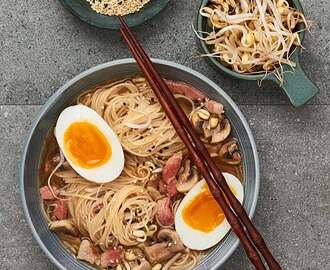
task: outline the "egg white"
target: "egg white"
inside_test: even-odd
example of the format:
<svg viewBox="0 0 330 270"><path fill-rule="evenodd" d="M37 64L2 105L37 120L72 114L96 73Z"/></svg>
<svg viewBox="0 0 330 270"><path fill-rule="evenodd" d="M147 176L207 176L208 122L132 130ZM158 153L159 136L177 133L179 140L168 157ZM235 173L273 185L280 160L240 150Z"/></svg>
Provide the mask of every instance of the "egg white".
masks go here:
<svg viewBox="0 0 330 270"><path fill-rule="evenodd" d="M115 180L121 173L124 167L124 155L122 147L117 136L111 128L99 114L87 106L81 105L74 105L76 106L71 106L62 111L57 121L55 129L55 136L60 148L66 159L74 170L82 177L90 181L98 183L106 183ZM84 121L94 124L104 136L111 147L112 151L111 158L104 164L98 167L88 169L80 167L80 166L70 159L69 153L66 152L64 145L64 134L71 124Z"/></svg>
<svg viewBox="0 0 330 270"><path fill-rule="evenodd" d="M198 250L204 250L209 248L217 244L220 240L224 238L229 231L230 231L231 227L226 219L220 224L212 231L207 233L194 229L185 223L182 212L187 205L199 194L205 190L206 180L201 180L189 191L181 202L175 215L175 228L178 234L184 245L191 249ZM223 173L226 180L231 189L234 190L237 198L242 204L244 196L244 191L243 186L239 180L234 175L227 173Z"/></svg>

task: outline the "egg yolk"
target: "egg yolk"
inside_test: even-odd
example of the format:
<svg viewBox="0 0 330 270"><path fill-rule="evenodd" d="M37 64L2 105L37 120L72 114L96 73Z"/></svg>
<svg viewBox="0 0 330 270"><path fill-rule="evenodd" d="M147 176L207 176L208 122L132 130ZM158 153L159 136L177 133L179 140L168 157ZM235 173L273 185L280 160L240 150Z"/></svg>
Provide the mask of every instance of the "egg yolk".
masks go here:
<svg viewBox="0 0 330 270"><path fill-rule="evenodd" d="M192 228L203 232L208 233L212 231L224 221L225 217L222 209L217 202L213 197L208 188L207 187L202 189L202 192L193 198L183 210L182 215L184 220L186 224Z"/></svg>
<svg viewBox="0 0 330 270"><path fill-rule="evenodd" d="M84 121L85 122L76 122L70 125L67 129L64 134L64 145L65 151L69 156L69 157L75 164L87 169L90 169L98 167L106 163L111 157L112 153L112 149L103 133L94 125L88 122Z"/></svg>

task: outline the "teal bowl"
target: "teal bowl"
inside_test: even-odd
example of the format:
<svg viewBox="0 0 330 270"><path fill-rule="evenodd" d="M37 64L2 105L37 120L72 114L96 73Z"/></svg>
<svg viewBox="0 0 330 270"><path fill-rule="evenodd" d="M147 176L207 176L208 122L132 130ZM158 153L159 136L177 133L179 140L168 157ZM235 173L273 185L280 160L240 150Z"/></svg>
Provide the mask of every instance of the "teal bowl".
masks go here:
<svg viewBox="0 0 330 270"><path fill-rule="evenodd" d="M120 29L120 24L116 16L109 16L100 14L96 12L91 8L89 3L85 0L60 0L60 1L64 7L81 20L91 25L100 28L113 29ZM136 26L143 23L158 14L167 5L170 0L152 0L145 5L142 9L137 12L125 16L125 20L129 27Z"/></svg>
<svg viewBox="0 0 330 270"><path fill-rule="evenodd" d="M284 90L290 101L296 108L304 104L316 95L319 91L316 85L307 77L300 64L300 58L301 48L297 48L290 58L297 64L294 70L288 65L283 65L284 76L282 85L273 73L253 75L243 74L236 72L222 64L220 61L213 57L206 56L213 67L235 78L239 79L256 81L269 80L273 81L279 85ZM198 11L197 24L197 31L202 32L210 29L207 24L207 19L199 14L199 10L204 7L209 3L209 0L203 0ZM207 45L204 41L198 39L199 44L202 52L206 54L212 53L212 46ZM299 0L289 0L290 6L294 6L298 10L304 14L303 8ZM305 33L300 31L300 39L303 41Z"/></svg>
<svg viewBox="0 0 330 270"><path fill-rule="evenodd" d="M107 80L113 81L141 74L139 67L133 59L123 59L99 65L88 70L78 75L63 86L48 100L39 113L28 135L22 157L20 176L20 191L24 212L28 223L36 240L49 259L61 270L95 270L95 268L75 259L63 245L57 235L50 231L40 202L38 173L45 142L50 130L55 124L60 113L67 107L71 105L81 93ZM230 97L216 84L203 75L187 67L172 62L156 59L152 59L157 69L163 77L172 80L185 82L194 86L203 91L207 96L224 104L226 114L232 125L233 136L238 139L242 156L244 170L244 207L251 218L254 214L258 198L260 179L258 155L254 139L248 124L240 110ZM210 251L193 270L218 270L230 256L238 246L239 240L232 231Z"/></svg>

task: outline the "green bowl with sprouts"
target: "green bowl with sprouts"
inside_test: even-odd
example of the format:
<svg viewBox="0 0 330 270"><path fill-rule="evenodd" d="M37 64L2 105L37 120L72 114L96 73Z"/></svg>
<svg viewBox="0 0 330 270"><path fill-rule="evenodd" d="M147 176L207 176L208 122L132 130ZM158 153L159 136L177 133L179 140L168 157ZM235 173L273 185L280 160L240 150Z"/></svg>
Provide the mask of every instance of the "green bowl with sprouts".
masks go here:
<svg viewBox="0 0 330 270"><path fill-rule="evenodd" d="M260 81L267 80L274 81L284 90L292 104L296 107L303 105L316 95L319 91L316 85L307 77L300 64L301 43L304 38L307 23L305 19L302 6L299 0L225 0L221 1L203 0L199 10L196 33L203 54L211 62L214 67L231 76L239 79ZM236 7L229 3L237 5Z"/></svg>

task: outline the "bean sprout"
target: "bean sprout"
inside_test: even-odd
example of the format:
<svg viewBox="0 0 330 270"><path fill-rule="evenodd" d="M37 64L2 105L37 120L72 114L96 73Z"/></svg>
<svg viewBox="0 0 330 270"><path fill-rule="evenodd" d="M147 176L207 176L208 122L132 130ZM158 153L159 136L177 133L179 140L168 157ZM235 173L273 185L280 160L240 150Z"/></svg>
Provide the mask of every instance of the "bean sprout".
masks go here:
<svg viewBox="0 0 330 270"><path fill-rule="evenodd" d="M266 74L273 72L282 84L283 82L283 65L289 65L293 70L297 64L289 59L296 47L302 47L299 32L306 30L304 29L298 31L297 25L301 24L306 28L308 27L307 22L303 14L290 6L287 0L210 0L209 5L201 8L200 13L203 17L207 18L210 31L199 32L195 31L198 37L208 45L213 46L213 52L203 56L215 57L235 71L244 74Z"/></svg>

